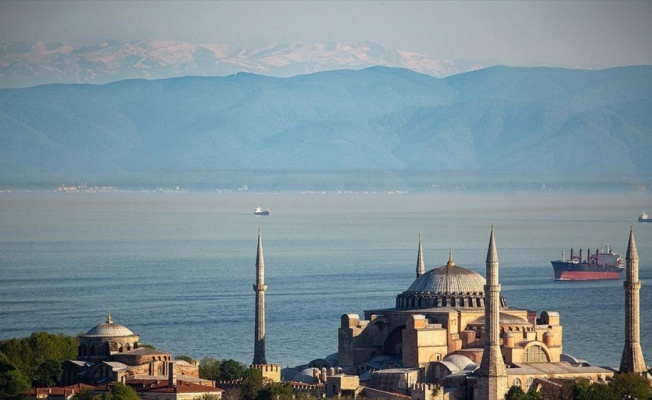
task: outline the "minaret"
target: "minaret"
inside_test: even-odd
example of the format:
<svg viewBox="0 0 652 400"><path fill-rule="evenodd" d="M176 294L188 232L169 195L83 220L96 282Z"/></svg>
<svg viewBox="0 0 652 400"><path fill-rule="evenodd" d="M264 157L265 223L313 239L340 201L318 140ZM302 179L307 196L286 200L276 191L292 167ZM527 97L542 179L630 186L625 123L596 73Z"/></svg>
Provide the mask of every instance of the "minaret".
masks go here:
<svg viewBox="0 0 652 400"><path fill-rule="evenodd" d="M478 377L475 392L478 399L494 400L503 399L508 389L506 369L501 351L499 334L500 330L500 291L501 287L499 283L499 264L494 235L493 224L492 227L486 261L485 310L485 344L481 363L477 373Z"/></svg>
<svg viewBox="0 0 652 400"><path fill-rule="evenodd" d="M256 304L255 308L256 312L255 323L255 336L253 364L267 364L265 353L265 296L264 294L267 288L264 282L264 263L262 243L261 233L261 229L259 226L258 237L258 242L256 264L256 283L252 286L256 294Z"/></svg>
<svg viewBox="0 0 652 400"><path fill-rule="evenodd" d="M423 256L422 243L422 239L421 232L419 232L418 256L416 268L416 276L417 278L421 276L425 273L425 265Z"/></svg>
<svg viewBox="0 0 652 400"><path fill-rule="evenodd" d="M621 360L619 372L624 373L632 372L637 373L646 373L646 367L640 343L640 293L641 283L639 280L639 259L633 231L633 226L630 226L630 233L626 256L626 277L624 282L625 298L625 342Z"/></svg>

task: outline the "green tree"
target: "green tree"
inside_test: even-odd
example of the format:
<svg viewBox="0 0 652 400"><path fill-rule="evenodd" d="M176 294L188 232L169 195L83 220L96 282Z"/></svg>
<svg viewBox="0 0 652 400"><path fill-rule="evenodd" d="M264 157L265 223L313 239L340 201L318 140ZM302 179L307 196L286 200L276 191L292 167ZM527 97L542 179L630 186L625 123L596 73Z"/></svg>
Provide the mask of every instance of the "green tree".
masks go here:
<svg viewBox="0 0 652 400"><path fill-rule="evenodd" d="M112 388L110 392L111 396L111 400L140 400L140 398L135 390L128 386L122 383L118 382Z"/></svg>
<svg viewBox="0 0 652 400"><path fill-rule="evenodd" d="M590 381L587 379L577 379L572 386L572 395L574 400L589 400L589 389L591 385Z"/></svg>
<svg viewBox="0 0 652 400"><path fill-rule="evenodd" d="M199 374L200 378L204 379L215 380L221 380L220 375L221 377L220 366L221 362L210 356L205 356L200 360L199 367Z"/></svg>
<svg viewBox="0 0 652 400"><path fill-rule="evenodd" d="M21 339L17 338L13 338L0 342L0 352L4 353L11 364L25 375L31 378L32 372L32 352L28 342L25 338Z"/></svg>
<svg viewBox="0 0 652 400"><path fill-rule="evenodd" d="M273 383L275 384L270 384L260 389L256 397L256 400L292 400L294 395L294 391L292 386L288 383Z"/></svg>
<svg viewBox="0 0 652 400"><path fill-rule="evenodd" d="M650 396L650 388L646 379L641 375L634 373L620 373L615 375L610 383L612 389L619 399L627 398L627 396L641 400L646 399Z"/></svg>
<svg viewBox="0 0 652 400"><path fill-rule="evenodd" d="M135 390L128 386L122 383L116 383L109 392L98 395L93 396L89 399L92 400L140 400L140 398ZM87 398L78 399L81 400L90 400Z"/></svg>
<svg viewBox="0 0 652 400"><path fill-rule="evenodd" d="M18 398L20 393L30 389L30 383L27 377L25 376L11 363L6 355L0 352L0 399L13 399Z"/></svg>
<svg viewBox="0 0 652 400"><path fill-rule="evenodd" d="M12 364L31 382L37 380L37 370L44 363L49 360L54 360L60 363L67 359L72 359L76 357L78 344L77 338L60 334L54 334L40 331L32 333L28 338L16 338L0 341L0 352L4 353Z"/></svg>
<svg viewBox="0 0 652 400"><path fill-rule="evenodd" d="M221 380L230 380L243 379L247 373L249 368L244 364L240 362L230 359L222 360L219 368Z"/></svg>
<svg viewBox="0 0 652 400"><path fill-rule="evenodd" d="M506 400L536 400L540 398L540 393L535 392L531 392L525 393L520 386L511 386L505 397Z"/></svg>
<svg viewBox="0 0 652 400"><path fill-rule="evenodd" d="M591 400L620 400L621 398L615 392L611 386L603 383L593 383L589 388L586 399Z"/></svg>
<svg viewBox="0 0 652 400"><path fill-rule="evenodd" d="M256 400L258 394L263 388L263 384L262 375L260 371L256 369L248 369L241 383L240 388L240 400Z"/></svg>
<svg viewBox="0 0 652 400"><path fill-rule="evenodd" d="M82 388L78 393L73 396L71 400L92 400L100 398L100 396L98 395L94 395L92 389L86 388Z"/></svg>
<svg viewBox="0 0 652 400"><path fill-rule="evenodd" d="M42 331L33 333L28 339L29 345L32 351L32 361L39 365L48 360L53 359L61 362L67 359L71 359L76 357L78 348L78 340L73 337L60 334L54 334Z"/></svg>
<svg viewBox="0 0 652 400"><path fill-rule="evenodd" d="M55 359L47 359L39 366L35 373L33 383L34 387L50 387L54 386L58 383L61 378L63 372L62 363Z"/></svg>

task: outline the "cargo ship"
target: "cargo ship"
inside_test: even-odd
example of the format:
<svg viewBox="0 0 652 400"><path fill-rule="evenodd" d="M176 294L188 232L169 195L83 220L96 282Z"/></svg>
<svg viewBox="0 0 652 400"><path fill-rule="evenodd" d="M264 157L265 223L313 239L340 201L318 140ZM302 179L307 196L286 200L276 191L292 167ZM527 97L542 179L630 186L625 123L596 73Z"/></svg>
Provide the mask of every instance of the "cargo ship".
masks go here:
<svg viewBox="0 0 652 400"><path fill-rule="evenodd" d="M618 279L622 271L624 271L623 260L621 256L617 254L607 245L604 251L598 249L592 254L590 249L587 249L587 254L584 260L581 248L579 254L575 254L572 248L570 250L570 259L566 260L565 253L563 251L561 260L551 261L554 270L555 280L597 280Z"/></svg>

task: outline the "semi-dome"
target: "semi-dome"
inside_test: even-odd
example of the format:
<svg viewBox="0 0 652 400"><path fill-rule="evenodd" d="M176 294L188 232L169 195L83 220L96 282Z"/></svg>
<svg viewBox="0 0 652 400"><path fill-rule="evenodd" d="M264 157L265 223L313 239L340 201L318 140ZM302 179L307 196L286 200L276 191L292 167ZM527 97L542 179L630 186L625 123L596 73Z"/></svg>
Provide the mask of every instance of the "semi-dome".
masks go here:
<svg viewBox="0 0 652 400"><path fill-rule="evenodd" d="M132 336L136 335L133 332L124 326L113 322L109 311L109 313L106 322L101 323L98 325L90 329L84 336L101 337L113 337Z"/></svg>
<svg viewBox="0 0 652 400"><path fill-rule="evenodd" d="M474 363L471 359L463 355L456 354L452 354L444 358L444 361L447 361L452 363L456 366L457 366L459 370L463 370L469 365Z"/></svg>
<svg viewBox="0 0 652 400"><path fill-rule="evenodd" d="M532 324L526 320L520 317L510 314L503 312L499 312L499 321L500 325L517 326L532 326ZM471 326L485 326L485 317L483 316L478 318L469 324Z"/></svg>

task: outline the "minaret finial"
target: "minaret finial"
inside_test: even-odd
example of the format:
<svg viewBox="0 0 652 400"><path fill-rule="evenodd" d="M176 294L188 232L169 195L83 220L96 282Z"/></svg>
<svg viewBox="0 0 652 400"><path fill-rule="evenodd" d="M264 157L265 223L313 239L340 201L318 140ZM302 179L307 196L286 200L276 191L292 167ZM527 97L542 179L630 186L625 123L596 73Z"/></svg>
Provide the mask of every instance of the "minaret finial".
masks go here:
<svg viewBox="0 0 652 400"><path fill-rule="evenodd" d="M110 309L108 311L107 320L106 322L108 323L112 323L112 319Z"/></svg>
<svg viewBox="0 0 652 400"><path fill-rule="evenodd" d="M416 270L416 276L417 278L424 274L425 274L425 264L423 256L422 243L422 236L420 231L419 233L418 255Z"/></svg>
<svg viewBox="0 0 652 400"><path fill-rule="evenodd" d="M634 260L634 259L638 260L638 253L636 244L634 236L633 225L634 224L630 225L630 232L627 249L626 254L626 260Z"/></svg>
<svg viewBox="0 0 652 400"><path fill-rule="evenodd" d="M447 266L452 267L450 266L455 266L455 264L453 260L452 253L452 248L449 248L449 258L447 264Z"/></svg>
<svg viewBox="0 0 652 400"><path fill-rule="evenodd" d="M490 239L488 249L486 261L488 263L495 263L499 262L496 248L494 232L494 227L492 223L491 228Z"/></svg>
<svg viewBox="0 0 652 400"><path fill-rule="evenodd" d="M257 284L264 284L264 260L262 242L262 231L260 225L258 228L258 234L257 257L256 261L257 277Z"/></svg>

